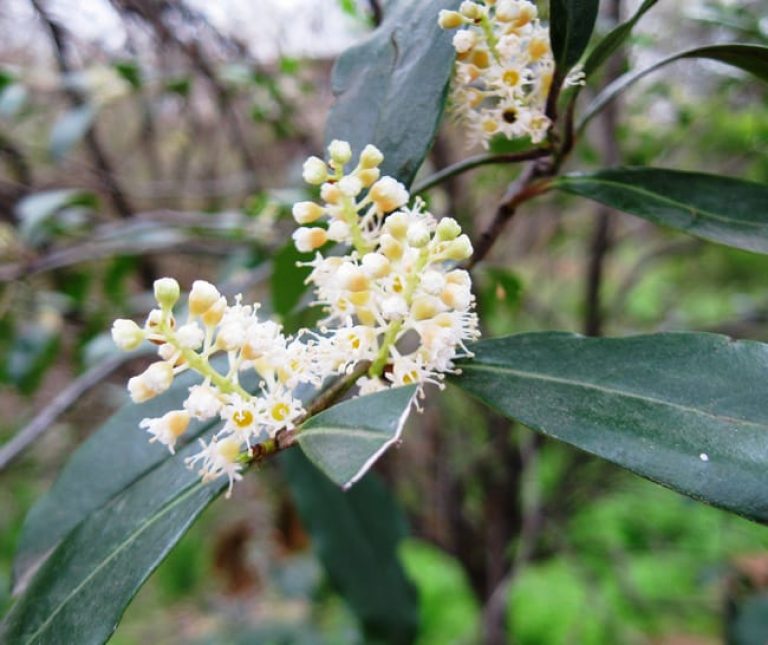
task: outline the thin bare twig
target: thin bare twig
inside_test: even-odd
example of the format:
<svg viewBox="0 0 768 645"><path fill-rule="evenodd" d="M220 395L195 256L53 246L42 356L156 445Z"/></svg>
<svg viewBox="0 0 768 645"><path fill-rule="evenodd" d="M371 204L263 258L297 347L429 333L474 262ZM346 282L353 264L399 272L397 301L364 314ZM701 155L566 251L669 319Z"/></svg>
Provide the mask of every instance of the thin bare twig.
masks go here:
<svg viewBox="0 0 768 645"><path fill-rule="evenodd" d="M80 399L83 394L103 381L106 377L117 369L125 362L136 357L136 354L120 354L95 366L73 381L66 387L26 425L10 440L0 448L0 472L5 469L18 458L41 436L52 427L57 418L65 412Z"/></svg>
<svg viewBox="0 0 768 645"><path fill-rule="evenodd" d="M547 148L541 148L518 153L484 154L473 156L451 165L415 184L410 191L414 194L419 194L455 176L470 170L484 165L499 164L509 164L538 159L551 154L551 150Z"/></svg>

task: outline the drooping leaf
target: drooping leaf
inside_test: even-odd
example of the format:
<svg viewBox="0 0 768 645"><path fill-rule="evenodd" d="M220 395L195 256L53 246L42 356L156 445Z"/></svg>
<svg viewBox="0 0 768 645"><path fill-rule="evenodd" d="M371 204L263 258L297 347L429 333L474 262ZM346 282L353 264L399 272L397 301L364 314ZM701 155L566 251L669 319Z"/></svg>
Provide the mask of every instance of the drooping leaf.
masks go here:
<svg viewBox="0 0 768 645"><path fill-rule="evenodd" d="M584 74L588 78L624 43L631 33L634 27L643 15L656 4L659 0L644 0L633 16L628 20L618 25L607 34L592 50L589 54L584 64Z"/></svg>
<svg viewBox="0 0 768 645"><path fill-rule="evenodd" d="M196 473L187 469L182 460L198 448L190 445L133 483L106 505L91 514L64 539L38 571L26 591L12 608L0 627L0 643L76 643L85 645L104 643L114 631L125 608L139 588L183 535L194 520L225 486L226 479L203 485Z"/></svg>
<svg viewBox="0 0 768 645"><path fill-rule="evenodd" d="M279 460L303 522L312 538L312 545L334 586L346 600L360 621L368 643L408 644L413 642L418 628L418 601L415 588L407 577L398 556L398 548L407 531L404 518L393 497L373 474L369 474L350 490L344 492L315 467L300 451L292 450L281 454Z"/></svg>
<svg viewBox="0 0 768 645"><path fill-rule="evenodd" d="M381 169L383 174L392 175L407 184L411 183L429 148L441 117L454 58L450 33L441 29L436 22L440 9L455 9L459 0L424 0L417 3L406 0L389 2L383 22L364 42L344 52L335 66L332 81L336 101L329 116L327 127L327 138L348 140L357 154L367 144L374 144L384 152L385 159Z"/></svg>
<svg viewBox="0 0 768 645"><path fill-rule="evenodd" d="M612 207L711 241L756 252L768 253L768 186L735 178L665 169L637 167L608 169L588 174L576 174L564 176L555 180L553 186L570 193L584 196Z"/></svg>
<svg viewBox="0 0 768 645"><path fill-rule="evenodd" d="M301 447L313 463L336 484L347 489L357 482L389 447L398 441L412 404L415 393L415 385L387 390L341 403L311 418L301 426L297 436Z"/></svg>
<svg viewBox="0 0 768 645"><path fill-rule="evenodd" d="M579 61L587 46L593 31L599 8L599 0L550 0L550 42L558 73L562 77Z"/></svg>
<svg viewBox="0 0 768 645"><path fill-rule="evenodd" d="M618 78L601 91L595 99L587 106L578 125L578 131L583 130L592 118L597 114L609 103L629 87L647 75L671 63L682 59L695 58L703 58L717 61L740 69L768 82L768 47L755 45L733 43L700 47L681 52L660 60L647 68L630 72Z"/></svg>
<svg viewBox="0 0 768 645"><path fill-rule="evenodd" d="M32 575L56 545L81 522L106 505L123 491L168 461L172 456L162 445L148 443L147 436L138 426L144 417L157 417L172 409L179 409L187 395L187 388L200 379L189 372L178 377L172 387L165 393L148 402L139 405L128 402L84 443L72 456L47 494L38 500L25 519L13 566L14 591L18 593L23 590ZM189 442L213 426L213 422L203 423L192 421L185 437Z"/></svg>
<svg viewBox="0 0 768 645"><path fill-rule="evenodd" d="M608 460L677 491L760 522L768 522L768 405L768 345L752 341L736 341L720 335L695 333L670 333L614 339L589 338L563 333L530 333L478 342L473 348L475 358L461 362L462 374L450 380L505 415L529 427Z"/></svg>
<svg viewBox="0 0 768 645"><path fill-rule="evenodd" d="M53 189L34 193L26 196L20 200L15 209L16 214L20 221L19 232L24 241L32 246L47 241L48 236L57 228L62 229L67 229L66 222L56 222L57 216L68 211L87 210L95 208L98 204L98 198L92 192L76 189Z"/></svg>
<svg viewBox="0 0 768 645"><path fill-rule="evenodd" d="M73 108L61 115L54 124L51 131L49 147L51 156L54 161L59 161L78 143L80 142L92 126L96 113L92 105L84 104Z"/></svg>

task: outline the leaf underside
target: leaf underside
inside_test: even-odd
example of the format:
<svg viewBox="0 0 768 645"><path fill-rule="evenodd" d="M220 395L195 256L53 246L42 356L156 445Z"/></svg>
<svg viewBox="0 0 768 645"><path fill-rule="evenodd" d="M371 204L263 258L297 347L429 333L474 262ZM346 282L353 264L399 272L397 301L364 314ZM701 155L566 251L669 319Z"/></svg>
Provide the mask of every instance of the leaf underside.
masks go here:
<svg viewBox="0 0 768 645"><path fill-rule="evenodd" d="M566 175L555 180L553 186L564 191L592 199L614 208L710 241L759 253L768 253L768 186L734 178L675 170L644 167L604 169L595 173Z"/></svg>

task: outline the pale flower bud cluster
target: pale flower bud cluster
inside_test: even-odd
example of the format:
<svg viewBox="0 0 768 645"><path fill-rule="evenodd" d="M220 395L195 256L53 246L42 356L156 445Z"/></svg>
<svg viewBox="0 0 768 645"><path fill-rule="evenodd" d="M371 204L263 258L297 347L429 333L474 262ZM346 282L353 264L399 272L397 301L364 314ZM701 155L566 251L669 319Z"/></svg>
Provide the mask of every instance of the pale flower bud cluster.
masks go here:
<svg viewBox="0 0 768 645"><path fill-rule="evenodd" d="M202 382L191 387L181 409L169 411L161 417L143 419L140 426L172 452L192 420L221 419L222 427L188 462L207 481L226 475L231 485L239 479L252 445L298 425L307 414L295 388L304 384L319 387L330 377L345 375L364 360L371 363L366 376L357 381L361 395L393 386L416 384L423 396L423 383L441 384L445 373L453 370L453 359L469 353L464 343L478 337L470 275L454 266L472 255L472 245L455 220L446 217L438 223L418 198L411 208L407 189L391 177L380 177L381 151L367 145L351 172L345 172L353 154L347 142L333 141L329 147L329 163L312 156L303 167L308 182L319 186L323 203L301 202L292 211L300 227L293 236L299 251L316 251L308 281L314 286L316 301L328 311L319 333L302 330L295 336L286 336L279 324L258 318L259 305L244 305L240 296L230 303L212 283L195 280L187 298L187 315L182 325L173 314L182 294L177 281L166 277L154 283L158 308L151 310L143 326L129 320L116 320L111 333L120 349L133 350L146 340L157 345L159 359L127 383L133 401L144 402L168 390L177 375L190 369L201 375ZM352 246L347 255L324 256L317 250L329 240ZM257 373L259 389L252 393L241 386L241 376L248 371ZM219 353L227 369L216 368L210 360Z"/></svg>
<svg viewBox="0 0 768 645"><path fill-rule="evenodd" d="M546 115L546 103L554 73L554 63L549 42L549 29L541 25L536 5L528 0L497 0L493 2L462 2L458 11L440 11L438 22L443 29L459 29L452 38L457 58L451 94L451 104L454 115L467 129L469 142L473 145L478 143L487 148L494 137L501 136L511 139L529 136L534 144L543 141L552 123Z"/></svg>
<svg viewBox="0 0 768 645"><path fill-rule="evenodd" d="M140 424L151 436L150 440L162 443L173 453L178 440L186 431L192 419L205 420L221 418L223 425L209 443L201 442L201 451L187 461L192 465L199 464L201 477L208 481L227 474L231 482L239 479L244 457L251 445L297 423L304 413L302 402L292 394L299 384L318 386L330 375L342 373L357 355L338 348L339 339L333 335L322 336L303 331L300 338L284 335L279 324L257 318L258 305L243 305L240 297L229 303L210 282L195 281L187 299L187 319L182 325L176 319L172 308L180 298L179 284L170 277L155 282L155 293L159 307L151 311L143 327L130 320L116 320L111 331L116 344L124 350L135 349L144 339L157 345L160 360L151 363L145 371L129 380L128 390L133 401L140 404L168 390L177 375L190 369L202 375L202 383L191 387L181 409L171 411L158 418L145 418ZM260 380L258 392L250 394L240 384L242 373L255 370ZM217 371L210 361L217 353L226 356L226 372Z"/></svg>
<svg viewBox="0 0 768 645"><path fill-rule="evenodd" d="M306 243L316 231L326 231L318 226L299 228L293 236L299 251L316 250L315 258L306 264L313 269L308 280L315 288L316 300L327 312L324 326L343 330L360 358L371 360L373 364L361 387L366 393L391 386L442 382L443 373L453 370L453 359L468 352L464 343L476 338L478 333L469 273L454 266L472 255L472 245L455 219L445 218L438 223L419 199L409 208L410 195L404 185L390 177L363 174L378 168L384 158L376 148L369 145L361 152L357 165L348 172L334 157L335 141L329 148L330 163L321 190L322 204L303 202L294 208L294 217L301 224L304 211L323 211L315 223L328 223L326 238L352 247L347 255L324 255ZM346 190L353 180L364 186Z"/></svg>

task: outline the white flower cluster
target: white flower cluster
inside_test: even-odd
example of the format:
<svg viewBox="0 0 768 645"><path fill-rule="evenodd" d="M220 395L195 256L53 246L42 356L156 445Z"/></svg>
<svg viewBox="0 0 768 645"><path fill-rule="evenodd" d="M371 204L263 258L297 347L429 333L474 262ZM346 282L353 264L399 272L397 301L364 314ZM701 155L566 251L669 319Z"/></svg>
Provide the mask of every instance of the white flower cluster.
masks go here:
<svg viewBox="0 0 768 645"><path fill-rule="evenodd" d="M352 155L349 144L335 140L329 147L330 163L313 156L304 164L304 179L320 188L323 204L304 202L294 204L293 215L302 226L329 218L329 226L303 226L293 234L300 251L315 251L329 240L353 245L348 255L324 256L316 251L309 281L315 286L317 299L329 313L318 333L303 329L295 336L286 336L276 322L258 320L258 305L244 305L239 296L230 304L210 282L195 281L188 297L188 316L179 326L172 311L181 297L178 282L168 277L154 283L158 308L151 311L143 327L130 320L116 320L112 329L113 340L124 350L136 349L144 340L157 344L160 359L127 383L133 401L144 402L168 389L176 375L191 368L203 377L203 383L191 387L182 408L159 417L143 419L140 426L172 452L192 418L206 420L220 417L224 424L208 443L201 440L201 451L187 460L190 466L198 465L204 481L227 475L232 489L254 444L296 426L307 413L294 393L299 384L322 385L328 377L346 374L362 361L371 361L367 374L357 382L361 394L406 384L441 383L444 373L453 369L452 359L469 353L463 343L479 336L469 274L451 265L471 256L472 246L455 220L447 217L438 223L420 201L408 209L409 194L403 185L390 177L378 177L383 156L374 146L366 146L354 171L344 174ZM240 385L240 375L253 369L260 378L259 391L252 395ZM229 360L226 373L217 372L209 360L220 352Z"/></svg>
<svg viewBox="0 0 768 645"><path fill-rule="evenodd" d="M549 29L540 24L536 5L528 0L486 0L486 2L463 1L458 11L440 11L438 24L445 29L461 28L452 38L457 58L451 97L452 108L458 120L466 126L471 144L479 143L487 148L491 139L499 134L511 139L529 136L534 144L544 140L552 122L545 114L547 100L554 73L554 63L549 40Z"/></svg>
<svg viewBox="0 0 768 645"><path fill-rule="evenodd" d="M468 355L464 342L479 336L469 273L453 265L472 256L472 245L455 219L445 218L437 222L418 197L412 207L408 207L409 195L405 186L390 177L378 178L382 155L374 146L368 146L362 151L357 166L348 174L344 168L353 158L349 144L335 140L329 147L330 163L315 157L306 161L304 176L308 183L319 185L322 203L302 202L294 206L294 217L300 223L328 221L327 230L318 226L299 228L294 235L298 250L317 250L327 239L352 245L348 255L322 255L319 251L308 265L313 268L308 280L315 287L316 303L323 305L327 313L324 325L334 327L342 345L358 359L373 361L368 377L360 380L361 392L372 392L386 387L429 382L439 384L459 353Z"/></svg>

